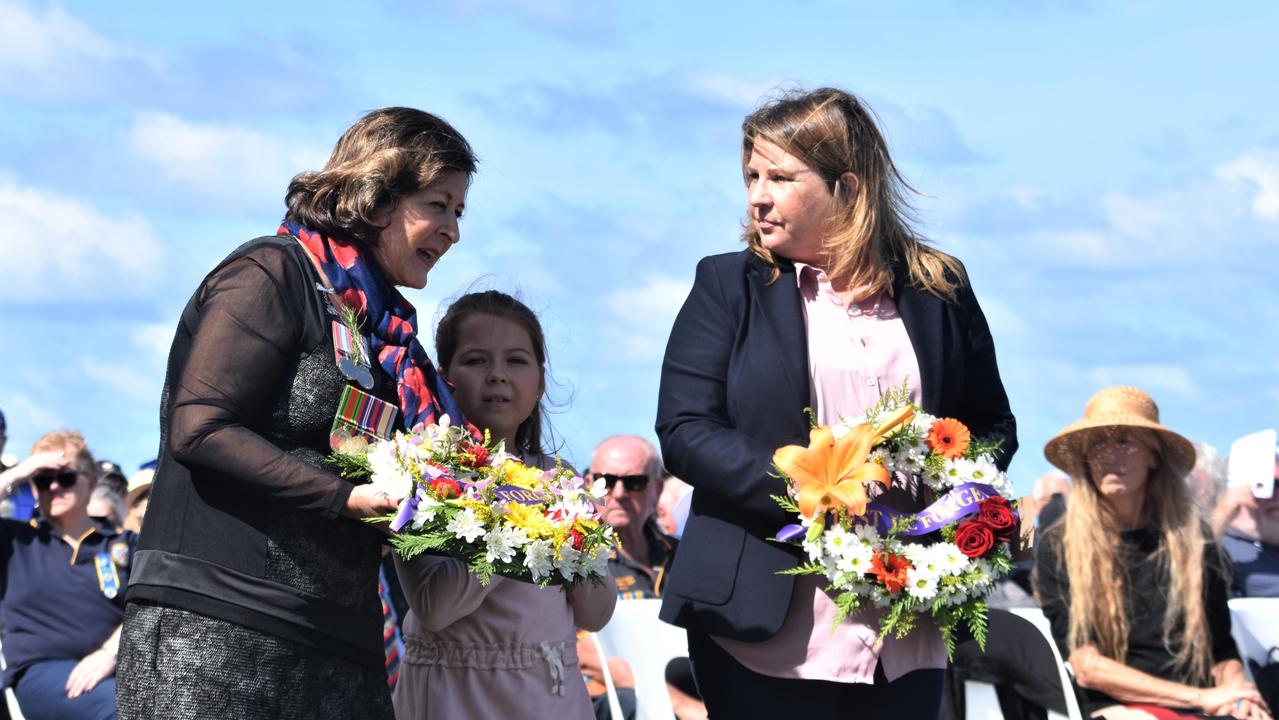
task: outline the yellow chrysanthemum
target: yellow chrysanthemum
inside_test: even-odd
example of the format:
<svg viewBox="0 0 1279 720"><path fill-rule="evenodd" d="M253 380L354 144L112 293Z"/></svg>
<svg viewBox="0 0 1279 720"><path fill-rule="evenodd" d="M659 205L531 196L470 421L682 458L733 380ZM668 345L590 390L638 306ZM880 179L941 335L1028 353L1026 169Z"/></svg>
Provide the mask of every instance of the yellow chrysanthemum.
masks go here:
<svg viewBox="0 0 1279 720"><path fill-rule="evenodd" d="M542 470L514 461L509 461L502 466L502 473L505 478L506 483L519 487L536 490L541 489L543 484L541 480Z"/></svg>
<svg viewBox="0 0 1279 720"><path fill-rule="evenodd" d="M555 531L548 519L536 508L517 503L508 503L506 510L506 517L510 523L525 530L531 536L539 539L552 537Z"/></svg>

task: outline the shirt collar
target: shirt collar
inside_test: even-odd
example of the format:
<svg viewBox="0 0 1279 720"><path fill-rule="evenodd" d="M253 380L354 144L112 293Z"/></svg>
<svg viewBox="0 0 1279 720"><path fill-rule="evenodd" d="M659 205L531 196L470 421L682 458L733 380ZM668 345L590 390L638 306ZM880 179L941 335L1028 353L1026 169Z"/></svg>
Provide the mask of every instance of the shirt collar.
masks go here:
<svg viewBox="0 0 1279 720"><path fill-rule="evenodd" d="M795 262L796 282L802 297L806 302L813 302L820 294L828 295L833 302L843 307L843 303L835 292L825 272L817 266L805 263ZM857 303L860 314L878 315L883 297L895 298L894 287L890 284L882 291Z"/></svg>

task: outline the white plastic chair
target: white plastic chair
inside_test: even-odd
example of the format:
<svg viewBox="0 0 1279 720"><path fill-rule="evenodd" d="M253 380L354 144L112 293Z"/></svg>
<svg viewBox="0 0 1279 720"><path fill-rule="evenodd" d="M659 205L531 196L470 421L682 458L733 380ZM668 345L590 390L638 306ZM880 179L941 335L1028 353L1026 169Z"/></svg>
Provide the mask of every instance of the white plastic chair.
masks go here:
<svg viewBox="0 0 1279 720"><path fill-rule="evenodd" d="M1011 608L1009 611L1028 621L1040 631L1050 648L1058 668L1058 672L1066 705L1067 712L1065 716L1053 711L1048 711L1048 720L1076 720L1084 720L1073 685L1071 672L1068 665L1061 656L1052 635L1050 623L1040 608L1035 607Z"/></svg>
<svg viewBox="0 0 1279 720"><path fill-rule="evenodd" d="M665 681L665 669L670 659L688 655L687 638L684 630L664 623L658 619L659 599L618 600L612 619L597 635L605 653L625 660L630 666L634 677L637 702L637 720L668 720L674 715Z"/></svg>
<svg viewBox="0 0 1279 720"><path fill-rule="evenodd" d="M5 701L12 720L23 720L23 716L14 694L12 688L4 688Z"/></svg>
<svg viewBox="0 0 1279 720"><path fill-rule="evenodd" d="M984 682L973 680L965 680L964 688L965 720L1004 720L995 686Z"/></svg>
<svg viewBox="0 0 1279 720"><path fill-rule="evenodd" d="M1247 660L1251 659L1262 665L1267 663L1271 649L1279 647L1279 598L1248 597L1229 599L1231 617L1232 636L1244 661L1244 668L1249 680L1253 681L1251 669Z"/></svg>

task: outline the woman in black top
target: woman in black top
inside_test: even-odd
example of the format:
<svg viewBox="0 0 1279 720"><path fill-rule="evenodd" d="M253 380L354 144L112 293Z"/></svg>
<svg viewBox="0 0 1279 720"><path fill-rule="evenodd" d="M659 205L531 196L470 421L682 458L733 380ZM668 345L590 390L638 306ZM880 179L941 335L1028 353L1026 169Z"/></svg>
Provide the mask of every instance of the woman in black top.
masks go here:
<svg viewBox="0 0 1279 720"><path fill-rule="evenodd" d="M1270 718L1254 686L1247 682L1231 634L1223 558L1187 494L1185 480L1196 459L1191 443L1159 423L1157 406L1147 394L1133 387L1107 387L1088 401L1083 419L1064 428L1044 449L1049 460L1076 479L1064 518L1043 533L1035 563L1037 593L1060 650L1071 665L1093 717L1122 718L1226 717L1265 720Z"/></svg>
<svg viewBox="0 0 1279 720"><path fill-rule="evenodd" d="M416 337L416 315L394 286L423 287L433 265L459 239L458 222L476 160L466 140L445 121L416 109L388 108L372 112L346 131L323 170L297 176L289 186L285 222L276 236L256 239L236 250L207 276L183 312L172 348L161 406L161 454L130 583L117 679L121 718L391 718L377 581L383 534L361 520L392 511L402 499L372 486L350 484L325 462L337 428L359 433L334 419L349 398L396 411L395 427L433 421L444 412L461 419Z"/></svg>

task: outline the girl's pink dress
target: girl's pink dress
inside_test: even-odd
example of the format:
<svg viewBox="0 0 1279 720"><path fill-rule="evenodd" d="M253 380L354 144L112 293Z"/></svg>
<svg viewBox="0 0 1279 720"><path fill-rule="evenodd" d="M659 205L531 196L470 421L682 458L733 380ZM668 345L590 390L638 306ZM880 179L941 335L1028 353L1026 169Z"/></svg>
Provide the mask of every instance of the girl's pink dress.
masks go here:
<svg viewBox="0 0 1279 720"><path fill-rule="evenodd" d="M595 631L603 627L612 615L617 596L610 579L602 587L586 581L567 591L559 585L541 589L532 584L495 576L487 587L482 587L459 559L422 555L409 562L395 561L411 609L404 622L405 651L393 700L398 720L485 720L495 718L553 718L557 720L590 720L594 717L575 651L575 628Z"/></svg>

